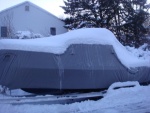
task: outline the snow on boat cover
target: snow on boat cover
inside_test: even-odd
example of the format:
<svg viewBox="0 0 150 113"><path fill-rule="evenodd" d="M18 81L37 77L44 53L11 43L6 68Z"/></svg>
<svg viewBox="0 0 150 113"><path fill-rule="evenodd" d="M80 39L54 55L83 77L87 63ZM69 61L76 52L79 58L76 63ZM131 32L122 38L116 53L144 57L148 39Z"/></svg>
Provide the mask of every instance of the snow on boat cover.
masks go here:
<svg viewBox="0 0 150 113"><path fill-rule="evenodd" d="M141 59L135 56L128 51L126 49L116 38L111 31L103 28L88 28L86 29L75 30L64 34L50 37L35 39L17 40L19 39L1 39L0 42L0 84L8 87L12 89L23 88L34 88L57 89L65 90L72 89L95 89L108 88L111 84L115 82L132 81L138 81L141 83L150 81L150 59Z"/></svg>

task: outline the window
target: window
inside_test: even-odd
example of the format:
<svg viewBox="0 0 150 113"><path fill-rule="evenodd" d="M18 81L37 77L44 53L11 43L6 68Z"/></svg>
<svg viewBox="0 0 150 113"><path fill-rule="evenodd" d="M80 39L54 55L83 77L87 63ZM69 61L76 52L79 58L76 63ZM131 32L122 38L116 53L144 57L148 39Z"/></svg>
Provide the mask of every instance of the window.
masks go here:
<svg viewBox="0 0 150 113"><path fill-rule="evenodd" d="M1 37L7 37L7 27L6 26L2 26L1 29Z"/></svg>
<svg viewBox="0 0 150 113"><path fill-rule="evenodd" d="M51 27L50 30L51 35L56 35L56 28L55 27Z"/></svg>
<svg viewBox="0 0 150 113"><path fill-rule="evenodd" d="M29 6L25 6L25 11L29 11Z"/></svg>

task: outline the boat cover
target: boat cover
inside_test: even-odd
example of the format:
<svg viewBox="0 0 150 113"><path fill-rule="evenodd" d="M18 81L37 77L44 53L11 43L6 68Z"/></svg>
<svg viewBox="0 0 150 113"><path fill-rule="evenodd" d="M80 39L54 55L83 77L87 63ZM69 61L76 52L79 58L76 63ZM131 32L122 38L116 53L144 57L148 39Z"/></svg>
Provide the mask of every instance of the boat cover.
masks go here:
<svg viewBox="0 0 150 113"><path fill-rule="evenodd" d="M95 89L108 88L112 83L117 82L134 81L138 81L141 83L150 81L150 67L140 67L129 69L120 63L112 46L110 45L101 45L95 44L91 45L85 44L76 44L69 46L67 50L62 54L58 54L39 52L16 50L0 50L0 85L6 86L11 89L26 88L32 88L65 89Z"/></svg>

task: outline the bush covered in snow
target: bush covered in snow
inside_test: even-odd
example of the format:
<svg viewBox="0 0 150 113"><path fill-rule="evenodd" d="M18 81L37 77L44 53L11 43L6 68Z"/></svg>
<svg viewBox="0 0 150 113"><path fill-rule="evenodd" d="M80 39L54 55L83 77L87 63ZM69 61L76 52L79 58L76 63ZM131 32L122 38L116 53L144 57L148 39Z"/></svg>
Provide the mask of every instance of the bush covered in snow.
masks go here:
<svg viewBox="0 0 150 113"><path fill-rule="evenodd" d="M127 46L126 47L127 50L134 54L134 56L139 57L143 59L145 59L150 58L150 48L148 44L145 44L143 45L138 48Z"/></svg>
<svg viewBox="0 0 150 113"><path fill-rule="evenodd" d="M20 39L29 39L40 38L44 37L40 34L36 34L32 32L28 31L19 31L15 34L15 38Z"/></svg>

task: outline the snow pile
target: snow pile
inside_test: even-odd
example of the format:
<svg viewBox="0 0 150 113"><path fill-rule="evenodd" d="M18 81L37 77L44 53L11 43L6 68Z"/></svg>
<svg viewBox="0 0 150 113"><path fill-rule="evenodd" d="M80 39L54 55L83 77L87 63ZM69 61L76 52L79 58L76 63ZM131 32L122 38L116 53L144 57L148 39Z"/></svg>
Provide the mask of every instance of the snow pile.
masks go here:
<svg viewBox="0 0 150 113"><path fill-rule="evenodd" d="M113 94L115 91L114 90L118 89L117 88L130 87L138 87L141 85L136 81L128 81L126 82L118 82L114 83L108 88L107 93L107 97L109 95L113 95ZM116 94L116 93L115 92L115 94ZM116 88L116 89L115 89L115 88Z"/></svg>
<svg viewBox="0 0 150 113"><path fill-rule="evenodd" d="M29 39L40 38L44 37L40 34L36 34L32 32L28 31L19 31L15 34L15 38L20 39Z"/></svg>
<svg viewBox="0 0 150 113"><path fill-rule="evenodd" d="M104 28L85 28L87 29L82 29L71 31L67 33L64 34L51 37L40 38L36 39L24 40L10 39L6 39L0 40L0 49L6 49L19 50L30 51L47 52L57 54L61 54L65 52L68 47L72 44L97 44L108 45L112 45L116 53L118 58L121 62L124 65L129 68L132 67L146 66L150 66L150 58L146 59L142 59L138 57L136 57L123 46L116 38L112 32Z"/></svg>
<svg viewBox="0 0 150 113"><path fill-rule="evenodd" d="M10 94L11 92L11 95L16 96L14 95L18 96L27 95L31 95L31 93L26 92L20 89L14 89L16 90L11 90Z"/></svg>

